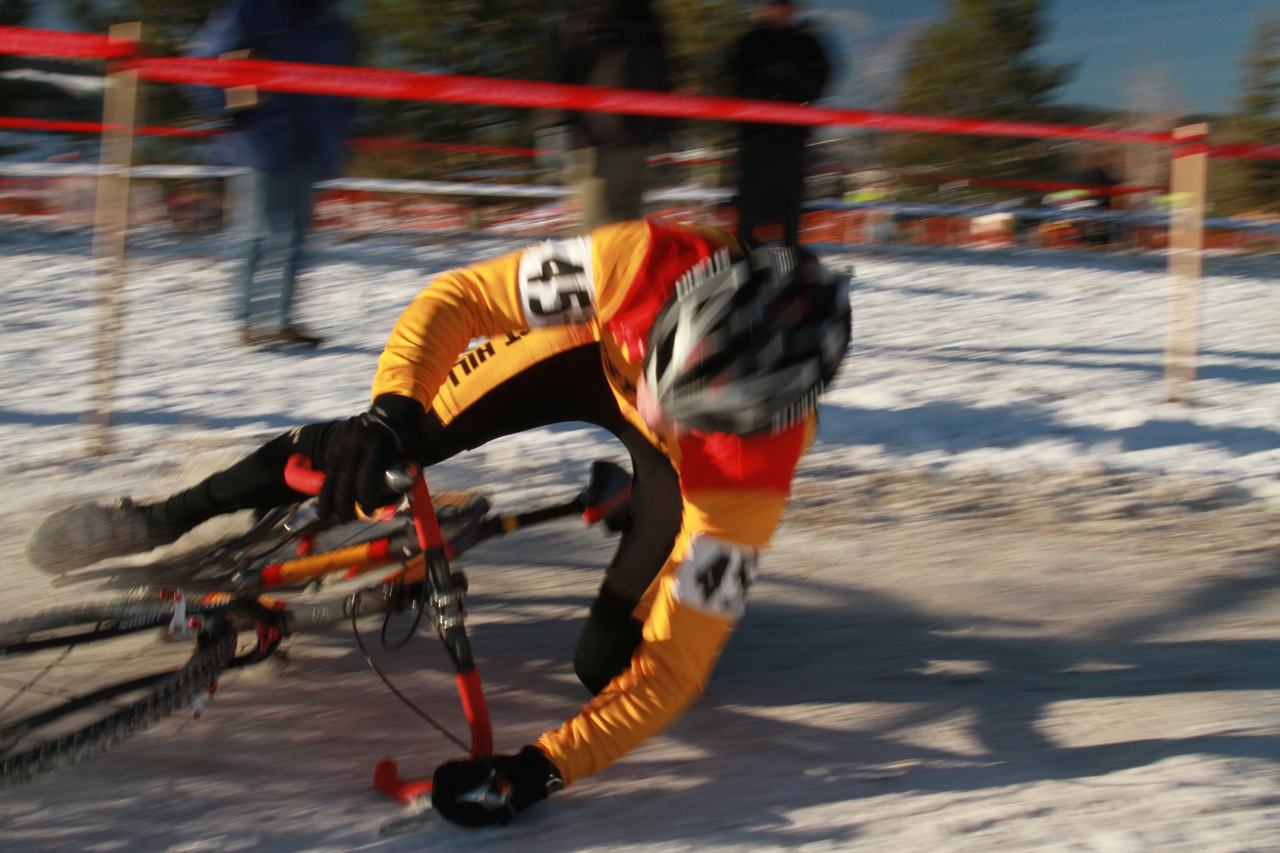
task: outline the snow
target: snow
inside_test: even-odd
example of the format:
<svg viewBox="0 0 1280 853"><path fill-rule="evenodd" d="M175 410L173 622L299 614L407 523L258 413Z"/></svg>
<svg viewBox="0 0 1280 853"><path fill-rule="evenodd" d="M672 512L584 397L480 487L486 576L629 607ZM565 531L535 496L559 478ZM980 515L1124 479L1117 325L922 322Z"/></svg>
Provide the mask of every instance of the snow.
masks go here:
<svg viewBox="0 0 1280 853"><path fill-rule="evenodd" d="M826 255L833 266L854 268L854 343L745 617L703 699L670 729L597 778L586 780L497 833L471 834L441 826L381 839L377 827L402 813L369 789L373 760L391 753L422 774L454 749L417 723L367 672L343 629L295 640L287 668L263 667L228 680L200 722L174 720L82 767L0 794L0 848L7 850L419 850L477 846L542 850L918 849L1271 850L1280 836L1280 627L1280 288L1271 258L1210 258L1202 291L1201 359L1191 407L1162 401L1168 282L1160 258L1045 253L877 250ZM96 317L88 238L15 226L0 235L0 541L14 555L43 511L66 500L169 493L295 423L349 414L364 406L379 350L396 316L433 273L519 246L513 239L473 234L431 241L319 235L301 292L300 321L327 341L316 353L267 353L242 349L229 316L236 268L217 239L184 242L156 230L133 241L112 455L87 458L86 409ZM569 667L576 632L613 544L595 532L560 525L489 545L470 558L472 623L501 749L514 749L574 711L585 698ZM593 457L623 458L603 432L571 425L504 439L441 465L432 478L438 488L490 485L499 504L513 506L573 490ZM447 664L431 642L384 662L400 685L448 715L455 707ZM7 601L79 596L16 560L6 566Z"/></svg>

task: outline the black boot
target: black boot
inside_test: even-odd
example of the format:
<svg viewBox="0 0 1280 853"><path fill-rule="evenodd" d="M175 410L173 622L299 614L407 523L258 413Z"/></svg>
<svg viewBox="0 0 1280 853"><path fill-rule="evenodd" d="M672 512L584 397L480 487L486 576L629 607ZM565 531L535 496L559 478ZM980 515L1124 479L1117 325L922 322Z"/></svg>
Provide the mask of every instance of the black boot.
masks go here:
<svg viewBox="0 0 1280 853"><path fill-rule="evenodd" d="M123 498L113 505L79 505L58 511L46 518L32 536L27 545L28 561L34 566L49 573L62 573L114 557L148 551L177 540L187 530L160 521L150 509L127 498Z"/></svg>

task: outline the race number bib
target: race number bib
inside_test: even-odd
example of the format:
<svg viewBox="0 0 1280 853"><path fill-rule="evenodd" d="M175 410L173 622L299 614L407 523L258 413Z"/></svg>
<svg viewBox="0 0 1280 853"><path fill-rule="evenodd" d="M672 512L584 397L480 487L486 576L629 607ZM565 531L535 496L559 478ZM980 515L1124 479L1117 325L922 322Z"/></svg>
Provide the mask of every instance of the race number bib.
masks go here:
<svg viewBox="0 0 1280 853"><path fill-rule="evenodd" d="M675 598L682 603L708 613L738 619L744 614L747 594L754 580L756 552L752 549L700 534L692 540L688 554L676 571L673 590Z"/></svg>
<svg viewBox="0 0 1280 853"><path fill-rule="evenodd" d="M520 297L527 324L531 328L555 325L583 324L595 316L591 242L587 237L561 240L551 240L528 247L521 255L519 266L519 281Z"/></svg>

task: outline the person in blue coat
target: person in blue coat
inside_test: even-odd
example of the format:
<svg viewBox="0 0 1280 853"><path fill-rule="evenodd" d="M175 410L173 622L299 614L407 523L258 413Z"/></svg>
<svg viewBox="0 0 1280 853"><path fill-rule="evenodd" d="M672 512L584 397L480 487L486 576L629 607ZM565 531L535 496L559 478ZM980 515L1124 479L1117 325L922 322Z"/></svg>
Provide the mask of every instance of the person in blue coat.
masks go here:
<svg viewBox="0 0 1280 853"><path fill-rule="evenodd" d="M297 328L291 316L296 281L300 270L303 243L312 217L314 183L335 176L343 166L345 144L354 113L354 102L344 97L201 88L189 92L199 108L227 121L226 143L232 164L248 168L236 195L247 204L240 293L237 309L243 343L256 346L297 345L316 347L321 340ZM207 58L224 56L337 65L354 65L356 44L353 31L335 10L335 0L237 0L213 13L195 37L189 56Z"/></svg>

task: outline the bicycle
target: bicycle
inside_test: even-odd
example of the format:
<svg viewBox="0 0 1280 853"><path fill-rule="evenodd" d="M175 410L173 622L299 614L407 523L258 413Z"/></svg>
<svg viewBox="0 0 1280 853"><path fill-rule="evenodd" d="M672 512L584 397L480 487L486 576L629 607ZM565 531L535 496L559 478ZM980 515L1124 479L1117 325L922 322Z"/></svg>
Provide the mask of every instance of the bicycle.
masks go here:
<svg viewBox="0 0 1280 853"><path fill-rule="evenodd" d="M450 561L480 543L536 524L580 514L586 524L602 523L616 532L624 526L632 478L614 463L596 461L586 486L572 499L501 516L492 512L487 496L476 492L449 493L434 502L422 473L413 466L387 472L387 483L404 498L366 522L329 529L320 523L313 499L267 512L246 533L171 562L114 571L126 583L145 577L151 582L105 602L77 604L0 622L0 688L13 691L0 705L0 789L91 758L186 706L199 716L221 673L269 660L286 637L349 620L365 658L392 691L445 736L476 757L492 753L492 733L483 690L466 629L464 601L468 580ZM383 614L382 639L386 646L389 621L397 612L411 614L413 623L395 649L405 645L427 613L450 657L471 743L466 744L399 693L372 660L356 627L361 617ZM404 804L429 791L430 780L402 780L394 762L385 758L375 767L374 786ZM303 457L293 457L286 468L286 482L301 494L318 495L324 477ZM109 665L124 656L156 662L152 670L140 675L121 676ZM389 568L377 581L336 597L324 595L329 587ZM48 683L57 672L70 683Z"/></svg>

